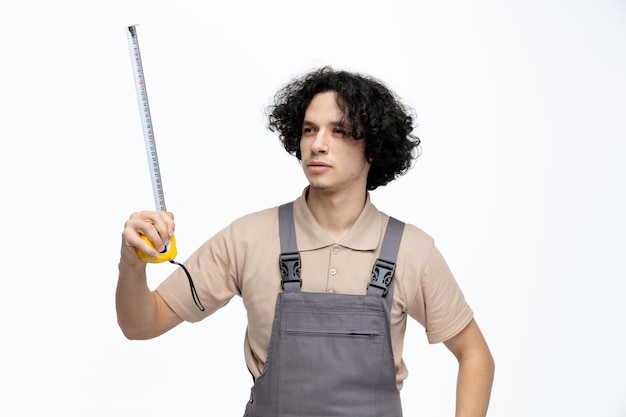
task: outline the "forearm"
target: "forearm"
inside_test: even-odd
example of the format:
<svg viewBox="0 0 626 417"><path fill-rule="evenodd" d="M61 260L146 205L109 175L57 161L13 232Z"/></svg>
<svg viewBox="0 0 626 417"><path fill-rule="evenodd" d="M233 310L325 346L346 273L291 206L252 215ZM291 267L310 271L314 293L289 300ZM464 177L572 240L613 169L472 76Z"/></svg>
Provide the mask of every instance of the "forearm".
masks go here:
<svg viewBox="0 0 626 417"><path fill-rule="evenodd" d="M488 350L467 355L459 361L459 370L457 383L456 402L456 417L485 417L487 413L493 381L495 368L493 359Z"/></svg>
<svg viewBox="0 0 626 417"><path fill-rule="evenodd" d="M119 271L118 281L116 291L116 307L118 324L126 337L130 339L146 339L152 337L150 331L156 319L156 313L157 307L154 297L147 284L146 271L145 263L139 262L132 264L127 263L121 260L118 267Z"/></svg>

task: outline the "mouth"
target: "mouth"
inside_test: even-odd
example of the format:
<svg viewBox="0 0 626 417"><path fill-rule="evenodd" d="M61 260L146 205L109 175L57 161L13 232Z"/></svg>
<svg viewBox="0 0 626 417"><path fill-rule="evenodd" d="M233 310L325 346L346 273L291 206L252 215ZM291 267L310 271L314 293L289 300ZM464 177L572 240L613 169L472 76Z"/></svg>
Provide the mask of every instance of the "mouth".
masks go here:
<svg viewBox="0 0 626 417"><path fill-rule="evenodd" d="M321 173L331 168L331 165L327 163L320 161L311 161L306 163L306 166L308 170L312 173Z"/></svg>
<svg viewBox="0 0 626 417"><path fill-rule="evenodd" d="M331 167L329 166L331 165L321 161L311 161L307 163L306 166L311 167Z"/></svg>

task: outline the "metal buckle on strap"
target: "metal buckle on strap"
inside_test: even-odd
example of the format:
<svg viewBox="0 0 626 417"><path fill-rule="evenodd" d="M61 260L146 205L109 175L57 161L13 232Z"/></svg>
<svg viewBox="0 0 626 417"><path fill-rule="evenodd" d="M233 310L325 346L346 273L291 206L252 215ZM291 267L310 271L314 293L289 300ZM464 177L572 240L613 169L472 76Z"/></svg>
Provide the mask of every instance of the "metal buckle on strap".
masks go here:
<svg viewBox="0 0 626 417"><path fill-rule="evenodd" d="M285 289L285 283L294 282L299 282L301 287L302 283L300 276L301 266L301 260L299 252L293 252L291 253L281 253L279 259L279 263L282 277L281 284L282 288Z"/></svg>
<svg viewBox="0 0 626 417"><path fill-rule="evenodd" d="M372 270L372 281L368 285L368 289L370 285L371 286L382 289L383 291L382 297L386 296L388 291L388 287L393 277L395 270L395 263L386 261L379 258L375 263Z"/></svg>

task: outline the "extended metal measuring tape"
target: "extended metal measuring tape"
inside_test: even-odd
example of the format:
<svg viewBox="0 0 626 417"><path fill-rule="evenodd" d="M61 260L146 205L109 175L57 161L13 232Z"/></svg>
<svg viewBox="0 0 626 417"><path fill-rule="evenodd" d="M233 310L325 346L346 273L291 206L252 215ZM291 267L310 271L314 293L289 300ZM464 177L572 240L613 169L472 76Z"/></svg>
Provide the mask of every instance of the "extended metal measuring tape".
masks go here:
<svg viewBox="0 0 626 417"><path fill-rule="evenodd" d="M155 140L148 99L147 92L137 35L136 26L128 26L128 41L135 84L146 150L149 165L156 210L165 212L166 208ZM138 256L146 262L157 263L173 260L177 254L176 244L173 235L170 239L170 244L159 255L157 259L152 259L141 251L137 251ZM152 244L146 237L142 235L142 239L152 246Z"/></svg>

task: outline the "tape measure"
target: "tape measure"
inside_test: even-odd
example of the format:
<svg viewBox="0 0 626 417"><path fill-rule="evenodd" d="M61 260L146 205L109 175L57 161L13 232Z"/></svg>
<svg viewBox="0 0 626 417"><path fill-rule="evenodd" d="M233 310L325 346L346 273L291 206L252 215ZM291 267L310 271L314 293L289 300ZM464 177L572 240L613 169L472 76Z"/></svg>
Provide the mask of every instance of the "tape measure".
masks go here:
<svg viewBox="0 0 626 417"><path fill-rule="evenodd" d="M167 211L166 208L161 177L157 151L146 87L143 68L137 35L136 26L128 26L128 41L140 115L143 129L143 133L151 179L154 198L157 211ZM175 239L172 235L169 245L159 254L156 260L152 258L140 251L137 251L138 256L146 262L153 263L158 263L173 260L177 254ZM153 244L147 237L142 235L141 238L154 248Z"/></svg>

